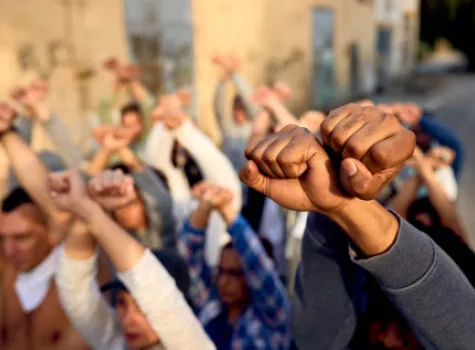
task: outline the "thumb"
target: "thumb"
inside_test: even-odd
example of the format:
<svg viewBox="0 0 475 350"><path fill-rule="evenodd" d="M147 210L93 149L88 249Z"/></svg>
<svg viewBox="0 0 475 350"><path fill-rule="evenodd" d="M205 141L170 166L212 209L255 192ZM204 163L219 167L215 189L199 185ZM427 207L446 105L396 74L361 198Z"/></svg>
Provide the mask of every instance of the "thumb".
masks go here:
<svg viewBox="0 0 475 350"><path fill-rule="evenodd" d="M340 182L346 192L351 195L364 200L371 200L375 198L385 184L384 178L384 174L372 174L363 163L358 160L350 158L342 160L340 171Z"/></svg>
<svg viewBox="0 0 475 350"><path fill-rule="evenodd" d="M243 182L256 191L267 195L268 189L267 190L268 184L268 180L265 176L260 173L258 168L254 161L249 160L245 165L240 171L239 176L242 182Z"/></svg>

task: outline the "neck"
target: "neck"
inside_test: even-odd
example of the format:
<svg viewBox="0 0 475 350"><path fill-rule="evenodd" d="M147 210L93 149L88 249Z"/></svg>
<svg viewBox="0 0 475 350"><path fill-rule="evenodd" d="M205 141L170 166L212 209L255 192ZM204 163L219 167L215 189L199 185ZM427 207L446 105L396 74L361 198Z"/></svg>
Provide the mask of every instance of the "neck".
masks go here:
<svg viewBox="0 0 475 350"><path fill-rule="evenodd" d="M245 308L247 304L247 302L243 302L241 303L228 306L228 321L230 324L234 324L238 319Z"/></svg>

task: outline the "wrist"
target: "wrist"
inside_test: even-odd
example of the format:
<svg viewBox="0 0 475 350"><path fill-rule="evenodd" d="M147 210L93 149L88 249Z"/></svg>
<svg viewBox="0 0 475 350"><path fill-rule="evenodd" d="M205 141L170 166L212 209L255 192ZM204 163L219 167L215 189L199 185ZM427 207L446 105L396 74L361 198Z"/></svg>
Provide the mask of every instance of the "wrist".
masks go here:
<svg viewBox="0 0 475 350"><path fill-rule="evenodd" d="M379 255L387 251L391 247L397 236L399 225L397 218L376 201L365 201L354 198L341 208L326 215L343 229L347 235L362 252L368 256L372 256Z"/></svg>
<svg viewBox="0 0 475 350"><path fill-rule="evenodd" d="M98 212L102 212L103 210L99 204L91 199L92 198L88 198L83 200L78 204L71 207L71 210L74 215L86 223L90 223Z"/></svg>
<svg viewBox="0 0 475 350"><path fill-rule="evenodd" d="M219 211L222 217L226 223L228 227L232 225L236 220L238 216L238 212L230 205L227 205L227 206L220 208Z"/></svg>
<svg viewBox="0 0 475 350"><path fill-rule="evenodd" d="M49 110L46 106L46 105L42 103L38 103L38 104L33 105L30 107L36 117L39 121L44 123L50 120L52 116Z"/></svg>

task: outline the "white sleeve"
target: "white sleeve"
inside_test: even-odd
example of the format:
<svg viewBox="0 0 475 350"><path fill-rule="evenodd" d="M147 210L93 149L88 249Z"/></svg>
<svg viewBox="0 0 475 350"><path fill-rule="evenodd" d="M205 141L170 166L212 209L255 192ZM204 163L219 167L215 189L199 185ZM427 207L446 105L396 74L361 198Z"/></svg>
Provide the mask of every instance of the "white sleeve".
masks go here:
<svg viewBox="0 0 475 350"><path fill-rule="evenodd" d="M146 164L162 172L167 179L171 195L174 201L174 207L175 215L179 229L187 214L187 210L184 207L191 197L191 191L186 177L181 170L174 167L171 160L174 141L174 136L168 130L163 123L160 122L155 124L150 132L146 142L145 151L145 160Z"/></svg>
<svg viewBox="0 0 475 350"><path fill-rule="evenodd" d="M215 346L206 334L203 328L177 287L173 279L162 265L150 251L146 250L141 260L130 270L118 274L119 279L123 282L135 300L166 349L181 350L193 350L197 349L214 350Z"/></svg>
<svg viewBox="0 0 475 350"><path fill-rule="evenodd" d="M61 303L68 317L71 322L91 348L95 350L125 349L125 341L120 326L113 310L103 297L96 282L97 266L97 253L91 258L84 260L78 260L72 259L66 256L62 248L60 250L59 266L56 275L56 282Z"/></svg>
<svg viewBox="0 0 475 350"><path fill-rule="evenodd" d="M180 144L190 153L197 163L203 175L205 180L211 183L219 185L231 190L234 196L233 203L236 210L241 210L242 202L242 189L240 181L237 174L228 158L220 151L210 139L190 122L186 120L174 133Z"/></svg>

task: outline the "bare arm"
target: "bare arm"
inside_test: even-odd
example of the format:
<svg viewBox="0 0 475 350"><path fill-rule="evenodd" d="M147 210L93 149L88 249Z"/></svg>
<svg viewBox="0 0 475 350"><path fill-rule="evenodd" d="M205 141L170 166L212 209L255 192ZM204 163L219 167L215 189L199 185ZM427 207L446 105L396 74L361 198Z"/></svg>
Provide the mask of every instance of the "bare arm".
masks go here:
<svg viewBox="0 0 475 350"><path fill-rule="evenodd" d="M133 151L128 147L124 147L120 149L119 149L117 153L121 161L134 172L140 172L144 170L144 166L142 162L141 162Z"/></svg>
<svg viewBox="0 0 475 350"><path fill-rule="evenodd" d="M48 219L51 222L59 219L60 213L51 199L49 192L46 186L49 172L38 156L24 141L15 131L8 131L0 137L0 141L4 148L16 177L20 185L28 194Z"/></svg>
<svg viewBox="0 0 475 350"><path fill-rule="evenodd" d="M414 201L417 197L417 193L421 183L419 176L415 175L408 179L404 184L401 189L390 201L388 205L391 208L405 219L407 219L408 210L410 206Z"/></svg>
<svg viewBox="0 0 475 350"><path fill-rule="evenodd" d="M419 173L423 183L427 187L429 199L439 215L443 225L450 228L466 242L468 242L468 236L459 217L455 204L448 198L442 185L437 178L429 164L423 163L419 168Z"/></svg>
<svg viewBox="0 0 475 350"><path fill-rule="evenodd" d="M88 173L92 175L100 172L107 168L109 160L113 154L114 153L110 150L103 147L96 152L88 167Z"/></svg>

